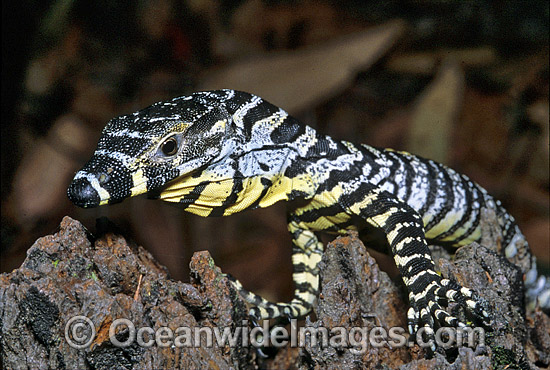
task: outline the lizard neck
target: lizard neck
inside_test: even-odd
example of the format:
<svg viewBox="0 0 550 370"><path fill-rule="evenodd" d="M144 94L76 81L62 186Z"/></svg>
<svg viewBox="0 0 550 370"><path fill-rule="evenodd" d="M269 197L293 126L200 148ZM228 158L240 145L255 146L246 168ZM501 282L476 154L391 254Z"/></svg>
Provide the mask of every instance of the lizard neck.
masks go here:
<svg viewBox="0 0 550 370"><path fill-rule="evenodd" d="M267 207L281 200L291 200L299 197L306 198L311 198L315 195L318 185L309 166L312 158L320 155L317 145L320 137L314 129L303 124L282 110L278 109L266 119L247 124L245 119L243 125L238 125L239 120L234 120L240 143L230 150L234 154L229 156L231 163L231 167L235 169L235 177L242 179L243 185L249 189L263 189L259 203L256 207Z"/></svg>

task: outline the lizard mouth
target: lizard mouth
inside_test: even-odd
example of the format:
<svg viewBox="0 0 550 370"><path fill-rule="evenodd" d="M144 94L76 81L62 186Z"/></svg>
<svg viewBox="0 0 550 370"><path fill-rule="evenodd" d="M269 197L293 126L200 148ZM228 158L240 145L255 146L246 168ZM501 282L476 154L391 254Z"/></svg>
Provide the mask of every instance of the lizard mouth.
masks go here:
<svg viewBox="0 0 550 370"><path fill-rule="evenodd" d="M199 196L198 194L189 194L184 197L180 199L179 203L183 205L189 205L194 203L198 200Z"/></svg>
<svg viewBox="0 0 550 370"><path fill-rule="evenodd" d="M159 189L148 193L150 197L152 197L166 201L173 202L177 202L183 204L189 204L193 203L198 199L200 194L195 193L194 190L204 187L208 182L198 180L191 175L187 175L176 179Z"/></svg>

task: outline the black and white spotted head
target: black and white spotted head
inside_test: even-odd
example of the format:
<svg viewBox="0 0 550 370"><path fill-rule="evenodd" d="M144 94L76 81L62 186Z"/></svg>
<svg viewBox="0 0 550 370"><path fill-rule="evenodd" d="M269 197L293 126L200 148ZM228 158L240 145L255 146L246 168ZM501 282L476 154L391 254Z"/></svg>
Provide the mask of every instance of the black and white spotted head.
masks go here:
<svg viewBox="0 0 550 370"><path fill-rule="evenodd" d="M231 96L230 91L216 91L194 94L169 101L156 103L138 112L112 119L103 130L96 149L92 157L76 175L68 188L68 196L72 202L81 207L91 207L119 202L128 197L144 193L158 188L171 180L205 166L220 154L224 140L229 135L231 114L227 110L226 100Z"/></svg>
<svg viewBox="0 0 550 370"><path fill-rule="evenodd" d="M171 181L179 177L199 172L206 168L212 168L216 176L234 177L239 165L230 159L239 157L239 153L247 150L245 143L250 147L250 130L257 118L245 115L256 106L272 111L260 113L268 115L279 111L286 115L282 110L262 101L259 97L247 93L230 90L219 90L198 93L155 104L134 114L118 117L109 121L102 133L96 150L92 157L75 176L68 190L68 196L72 202L81 207L93 207L120 202L126 198L148 192L155 192ZM262 145L271 143L269 137L260 133L257 141ZM239 166L250 168L250 161Z"/></svg>

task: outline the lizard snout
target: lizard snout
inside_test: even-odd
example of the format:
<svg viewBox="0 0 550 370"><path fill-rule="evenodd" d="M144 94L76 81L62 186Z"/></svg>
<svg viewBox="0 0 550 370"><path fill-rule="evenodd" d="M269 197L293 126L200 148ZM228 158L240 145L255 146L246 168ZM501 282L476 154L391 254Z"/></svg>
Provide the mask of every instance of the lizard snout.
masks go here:
<svg viewBox="0 0 550 370"><path fill-rule="evenodd" d="M69 199L77 206L85 208L89 208L96 207L100 205L100 197L98 192L86 178L80 178L72 181L68 189L67 194Z"/></svg>

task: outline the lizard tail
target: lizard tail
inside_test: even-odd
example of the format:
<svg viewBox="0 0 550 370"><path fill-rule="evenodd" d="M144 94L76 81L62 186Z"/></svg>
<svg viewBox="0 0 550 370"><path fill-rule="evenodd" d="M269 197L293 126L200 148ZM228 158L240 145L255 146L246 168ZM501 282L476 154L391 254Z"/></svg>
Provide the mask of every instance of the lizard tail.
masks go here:
<svg viewBox="0 0 550 370"><path fill-rule="evenodd" d="M503 208L499 208L499 220L502 229L508 231L504 236L506 248L504 250L504 256L521 269L525 275L524 282L527 308L532 310L538 305L545 312L550 313L550 277L539 275L537 271L537 265L536 258L532 253L526 239L515 222L512 216L506 213ZM496 203L500 206L500 201Z"/></svg>
<svg viewBox="0 0 550 370"><path fill-rule="evenodd" d="M537 274L536 263L536 258L532 256L532 269L527 273L525 282L526 292L526 296L528 304L528 308L533 309L538 304L544 312L550 313L550 277Z"/></svg>

